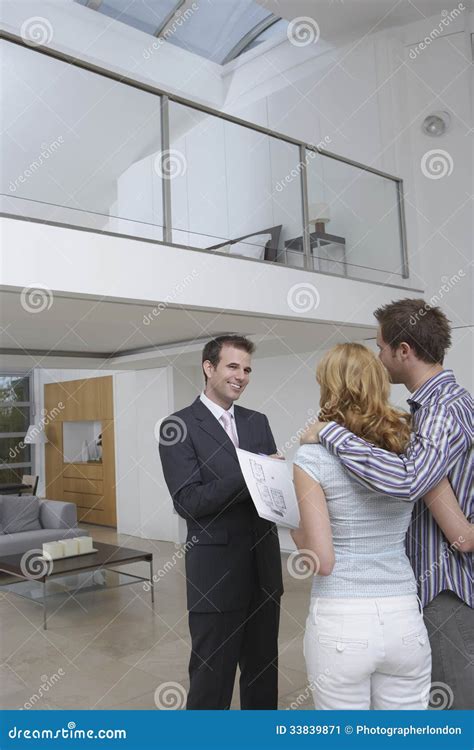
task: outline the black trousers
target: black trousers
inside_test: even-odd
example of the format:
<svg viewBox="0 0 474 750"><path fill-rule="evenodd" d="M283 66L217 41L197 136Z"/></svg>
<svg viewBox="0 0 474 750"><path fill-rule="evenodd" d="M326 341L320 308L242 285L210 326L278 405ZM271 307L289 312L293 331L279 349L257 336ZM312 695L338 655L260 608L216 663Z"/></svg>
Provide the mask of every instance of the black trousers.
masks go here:
<svg viewBox="0 0 474 750"><path fill-rule="evenodd" d="M260 590L256 590L247 608L235 611L208 613L189 612L189 623L192 645L192 651L189 665L190 685L187 702L187 710L202 709L229 709L234 686L237 664L240 668L240 695L241 709L277 709L278 697L278 638L280 603L270 598Z"/></svg>

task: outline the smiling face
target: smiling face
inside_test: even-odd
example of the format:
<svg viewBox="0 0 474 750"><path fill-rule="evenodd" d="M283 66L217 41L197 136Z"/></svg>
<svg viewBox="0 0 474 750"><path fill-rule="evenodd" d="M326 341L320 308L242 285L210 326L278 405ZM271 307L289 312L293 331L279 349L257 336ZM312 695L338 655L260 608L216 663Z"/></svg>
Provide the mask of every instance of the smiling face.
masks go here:
<svg viewBox="0 0 474 750"><path fill-rule="evenodd" d="M240 397L249 381L251 370L251 355L244 350L228 345L224 345L221 350L219 362L215 368L208 359L202 365L207 378L205 393L212 401L227 409Z"/></svg>

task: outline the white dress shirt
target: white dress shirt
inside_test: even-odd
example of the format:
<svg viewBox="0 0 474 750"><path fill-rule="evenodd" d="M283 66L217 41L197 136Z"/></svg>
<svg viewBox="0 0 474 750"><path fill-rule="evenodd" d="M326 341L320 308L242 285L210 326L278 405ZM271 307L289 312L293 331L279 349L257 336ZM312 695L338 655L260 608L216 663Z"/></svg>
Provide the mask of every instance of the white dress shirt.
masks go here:
<svg viewBox="0 0 474 750"><path fill-rule="evenodd" d="M233 402L227 411L222 407L207 397L203 390L200 395L200 400L211 412L219 422L222 427L221 415L226 412L230 415L233 421L233 426L238 439L238 432L234 412L234 404Z"/></svg>

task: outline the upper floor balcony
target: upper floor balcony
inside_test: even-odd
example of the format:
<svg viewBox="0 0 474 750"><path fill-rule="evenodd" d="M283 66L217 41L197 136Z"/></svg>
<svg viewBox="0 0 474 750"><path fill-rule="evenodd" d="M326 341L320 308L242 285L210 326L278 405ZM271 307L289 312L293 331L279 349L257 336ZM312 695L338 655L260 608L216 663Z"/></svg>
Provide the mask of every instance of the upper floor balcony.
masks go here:
<svg viewBox="0 0 474 750"><path fill-rule="evenodd" d="M319 144L308 144L180 98L47 49L28 46L23 40L12 37L2 42L4 69L2 205L3 214L150 240L169 245L300 268L324 274L395 284L408 275L402 180L330 153L330 137Z"/></svg>

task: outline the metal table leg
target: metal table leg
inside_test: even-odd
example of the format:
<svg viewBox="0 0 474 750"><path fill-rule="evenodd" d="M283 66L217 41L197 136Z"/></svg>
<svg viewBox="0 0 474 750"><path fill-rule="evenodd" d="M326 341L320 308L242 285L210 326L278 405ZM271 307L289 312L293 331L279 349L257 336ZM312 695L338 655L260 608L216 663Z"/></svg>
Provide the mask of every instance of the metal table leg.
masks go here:
<svg viewBox="0 0 474 750"><path fill-rule="evenodd" d="M43 581L43 629L46 630L47 628L47 613L46 600L47 602L46 595L46 577Z"/></svg>
<svg viewBox="0 0 474 750"><path fill-rule="evenodd" d="M150 562L150 582L151 598L151 602L154 603L154 590L153 569L153 559L151 559Z"/></svg>

